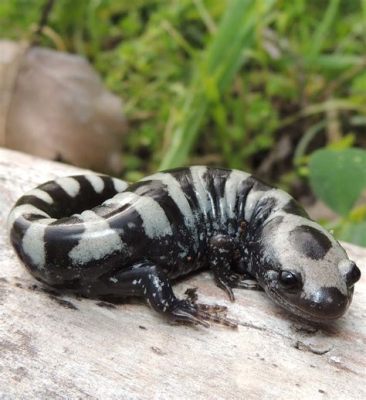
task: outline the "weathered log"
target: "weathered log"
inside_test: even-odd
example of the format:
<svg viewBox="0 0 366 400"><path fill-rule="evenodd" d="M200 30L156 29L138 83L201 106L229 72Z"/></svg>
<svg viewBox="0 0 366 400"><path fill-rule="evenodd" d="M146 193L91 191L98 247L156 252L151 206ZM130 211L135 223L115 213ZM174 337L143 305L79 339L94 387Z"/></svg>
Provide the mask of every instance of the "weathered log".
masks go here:
<svg viewBox="0 0 366 400"><path fill-rule="evenodd" d="M117 305L69 296L43 289L26 271L17 259L8 242L6 227L7 215L12 204L24 191L48 179L83 172L75 168L0 149L0 399L249 399L366 399L366 355L366 249L344 244L347 250L363 271L363 276L356 286L354 301L346 315L337 321L324 326L306 325L275 305L261 292L236 290L236 303L230 303L222 291L215 286L209 273L205 272L181 281L174 289L181 297L187 288L198 287L199 299L204 302L228 305L231 316L239 321L239 329L233 330L215 325L209 329L180 325L171 325L141 302L135 301Z"/></svg>

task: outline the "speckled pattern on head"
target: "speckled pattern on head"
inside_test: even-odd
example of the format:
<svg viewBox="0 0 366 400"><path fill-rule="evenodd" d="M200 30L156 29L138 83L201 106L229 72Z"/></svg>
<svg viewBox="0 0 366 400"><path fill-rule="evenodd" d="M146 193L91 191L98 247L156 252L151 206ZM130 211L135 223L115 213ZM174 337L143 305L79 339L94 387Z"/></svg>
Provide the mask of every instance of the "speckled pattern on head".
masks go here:
<svg viewBox="0 0 366 400"><path fill-rule="evenodd" d="M34 277L46 284L87 296L117 299L129 296L141 296L157 311L175 320L208 326L208 321L236 326L226 315L226 307L198 304L192 296L185 299L177 299L172 289L171 280L199 269L210 268L216 283L234 301L233 288L262 288L277 303L292 313L308 320L323 321L337 318L344 314L351 302L354 284L360 277L359 270L336 240L323 228L311 220L306 213L289 194L265 184L247 173L235 170L197 166L156 173L130 185L115 178L92 174L61 178L43 184L22 196L11 211L8 221L11 241L19 257Z"/></svg>

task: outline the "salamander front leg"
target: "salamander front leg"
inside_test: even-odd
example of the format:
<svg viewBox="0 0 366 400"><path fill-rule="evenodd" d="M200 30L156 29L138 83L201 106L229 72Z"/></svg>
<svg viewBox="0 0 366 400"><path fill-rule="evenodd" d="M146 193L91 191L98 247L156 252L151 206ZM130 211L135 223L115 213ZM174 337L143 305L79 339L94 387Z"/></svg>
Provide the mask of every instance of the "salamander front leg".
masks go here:
<svg viewBox="0 0 366 400"><path fill-rule="evenodd" d="M217 286L224 290L228 295L230 300L234 302L235 298L232 288L239 288L255 290L262 290L260 286L247 274L238 274L234 272L232 266L234 262L233 257L237 248L236 240L231 237L223 235L217 235L212 237L209 243L209 253L210 267L213 272Z"/></svg>
<svg viewBox="0 0 366 400"><path fill-rule="evenodd" d="M162 314L175 321L184 322L209 327L209 321L233 327L237 327L236 323L220 313L222 306L212 306L196 303L189 298L183 300L177 299L173 292L171 284L163 271L157 266L149 262L142 262L134 265L127 270L124 270L111 276L103 278L104 282L108 281L108 294L118 297L125 296L140 296L145 298L148 303L153 309Z"/></svg>

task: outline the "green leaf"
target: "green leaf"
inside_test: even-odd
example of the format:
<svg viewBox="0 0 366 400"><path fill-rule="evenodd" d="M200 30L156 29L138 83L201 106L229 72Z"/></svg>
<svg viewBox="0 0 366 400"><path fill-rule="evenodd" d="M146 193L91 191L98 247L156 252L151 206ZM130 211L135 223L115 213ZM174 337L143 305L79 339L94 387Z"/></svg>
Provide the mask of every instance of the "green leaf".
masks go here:
<svg viewBox="0 0 366 400"><path fill-rule="evenodd" d="M366 187L366 151L354 148L343 150L335 150L325 149L319 150L313 153L310 158L309 168L310 174L310 183L315 194L337 213L346 216L350 211L359 197L361 193Z"/></svg>
<svg viewBox="0 0 366 400"><path fill-rule="evenodd" d="M354 94L359 94L364 95L366 87L366 73L362 73L356 77L352 82L351 87L351 92Z"/></svg>
<svg viewBox="0 0 366 400"><path fill-rule="evenodd" d="M362 66L365 61L363 57L358 55L350 54L341 54L335 53L333 54L321 54L315 58L313 57L311 58L305 55L305 62L309 68L321 68L327 70L339 70L348 69L357 66Z"/></svg>
<svg viewBox="0 0 366 400"><path fill-rule="evenodd" d="M347 222L342 225L340 232L337 232L337 239L345 241L356 244L362 246L366 246L366 221L358 223Z"/></svg>

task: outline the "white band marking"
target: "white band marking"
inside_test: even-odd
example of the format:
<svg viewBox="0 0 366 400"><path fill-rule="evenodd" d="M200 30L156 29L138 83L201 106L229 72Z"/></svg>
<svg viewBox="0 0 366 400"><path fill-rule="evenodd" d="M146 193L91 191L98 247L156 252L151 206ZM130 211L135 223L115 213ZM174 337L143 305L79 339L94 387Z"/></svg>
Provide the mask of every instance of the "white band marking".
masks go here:
<svg viewBox="0 0 366 400"><path fill-rule="evenodd" d="M63 177L55 180L56 183L71 197L76 197L78 194L80 190L80 185L78 181L72 177Z"/></svg>
<svg viewBox="0 0 366 400"><path fill-rule="evenodd" d="M172 229L165 213L161 206L153 199L147 196L140 196L131 192L124 192L117 195L103 203L105 205L113 205L122 206L128 204L139 214L143 222L143 225L146 235L151 238L161 237L167 235L172 235Z"/></svg>
<svg viewBox="0 0 366 400"><path fill-rule="evenodd" d="M28 196L32 196L36 197L41 200L49 204L53 204L54 201L50 195L46 192L42 190L38 189L34 189L24 195Z"/></svg>
<svg viewBox="0 0 366 400"><path fill-rule="evenodd" d="M112 178L112 180L114 187L117 193L122 192L127 188L128 184L127 182L121 180L116 178Z"/></svg>
<svg viewBox="0 0 366 400"><path fill-rule="evenodd" d="M104 182L102 178L100 176L92 174L88 174L90 175L85 175L85 177L91 185L96 193L101 193L104 189Z"/></svg>
<svg viewBox="0 0 366 400"><path fill-rule="evenodd" d="M85 230L78 244L69 252L69 256L72 260L74 264L83 264L95 260L99 260L117 251L121 251L125 245L122 243L121 239L115 230L111 229L107 221L92 211L88 210L83 212L79 215L74 215L85 221Z"/></svg>
<svg viewBox="0 0 366 400"><path fill-rule="evenodd" d="M31 259L33 264L39 268L44 268L46 260L46 256L45 245L44 237L47 226L52 223L56 219L44 219L31 223L29 227L26 231L22 240L22 247L24 251Z"/></svg>

